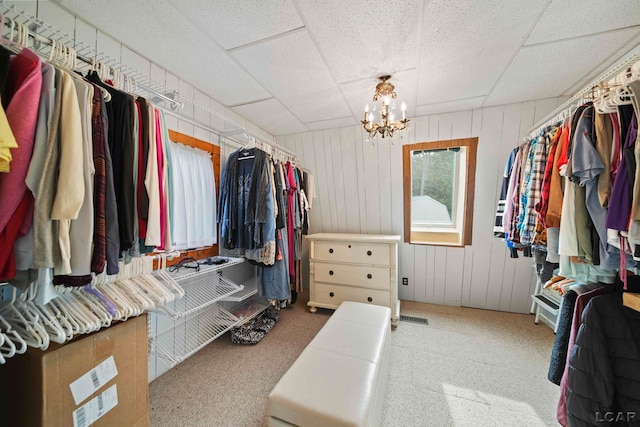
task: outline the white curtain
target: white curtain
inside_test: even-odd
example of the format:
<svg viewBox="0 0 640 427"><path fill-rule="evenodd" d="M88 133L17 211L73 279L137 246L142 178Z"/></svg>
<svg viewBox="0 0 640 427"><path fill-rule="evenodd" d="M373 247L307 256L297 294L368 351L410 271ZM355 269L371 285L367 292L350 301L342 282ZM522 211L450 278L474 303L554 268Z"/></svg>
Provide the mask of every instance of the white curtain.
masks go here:
<svg viewBox="0 0 640 427"><path fill-rule="evenodd" d="M175 244L174 249L189 249L212 245L217 242L216 227L216 186L211 155L204 151L172 142L170 146L172 163L171 174L171 181L173 201L171 205L171 211L173 238Z"/></svg>

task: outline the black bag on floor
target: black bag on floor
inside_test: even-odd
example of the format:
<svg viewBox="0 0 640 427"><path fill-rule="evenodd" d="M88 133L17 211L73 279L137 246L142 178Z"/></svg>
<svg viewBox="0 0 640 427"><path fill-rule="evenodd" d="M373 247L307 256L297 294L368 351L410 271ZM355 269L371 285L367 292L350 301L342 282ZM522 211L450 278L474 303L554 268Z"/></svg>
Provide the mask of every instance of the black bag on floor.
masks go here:
<svg viewBox="0 0 640 427"><path fill-rule="evenodd" d="M275 307L271 306L246 324L237 327L231 328L231 337L232 343L239 344L256 344L261 341L264 337L273 327L279 318L279 314Z"/></svg>

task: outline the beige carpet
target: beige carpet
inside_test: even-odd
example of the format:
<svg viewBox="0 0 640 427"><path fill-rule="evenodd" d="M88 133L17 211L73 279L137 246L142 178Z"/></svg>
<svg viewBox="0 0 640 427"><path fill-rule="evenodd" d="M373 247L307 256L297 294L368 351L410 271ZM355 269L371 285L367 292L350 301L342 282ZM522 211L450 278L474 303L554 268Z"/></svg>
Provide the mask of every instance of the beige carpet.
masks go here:
<svg viewBox="0 0 640 427"><path fill-rule="evenodd" d="M534 426L555 425L555 410L559 389L546 379L549 358L554 338L553 331L544 325L534 325L533 316L440 306L402 301L401 314L429 319L427 325L402 321L392 332L392 361L383 416L383 426ZM149 385L151 426L265 426L266 398L271 389L325 322L332 311L320 309L313 315L306 308L307 294L303 294L293 307L281 311L280 320L272 331L256 346L233 345L227 333Z"/></svg>

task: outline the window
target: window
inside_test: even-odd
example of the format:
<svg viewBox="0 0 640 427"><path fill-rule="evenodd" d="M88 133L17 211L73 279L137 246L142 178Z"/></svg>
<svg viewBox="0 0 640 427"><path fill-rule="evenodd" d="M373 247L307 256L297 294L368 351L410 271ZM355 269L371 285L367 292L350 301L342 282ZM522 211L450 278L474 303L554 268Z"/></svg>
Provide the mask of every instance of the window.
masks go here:
<svg viewBox="0 0 640 427"><path fill-rule="evenodd" d="M412 144L403 146L405 241L410 243L452 246L463 246L471 244L476 156L478 138L462 139Z"/></svg>

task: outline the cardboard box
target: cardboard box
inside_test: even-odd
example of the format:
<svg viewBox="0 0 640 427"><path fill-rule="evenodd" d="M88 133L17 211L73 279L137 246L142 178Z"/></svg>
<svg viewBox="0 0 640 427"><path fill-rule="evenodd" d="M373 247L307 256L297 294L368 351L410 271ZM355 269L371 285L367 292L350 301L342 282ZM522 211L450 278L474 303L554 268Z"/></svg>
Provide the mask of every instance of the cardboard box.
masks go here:
<svg viewBox="0 0 640 427"><path fill-rule="evenodd" d="M1 401L3 425L12 426L40 426L65 427L79 425L78 413L84 415L85 410L100 403L102 416L91 425L98 427L125 426L149 426L148 403L148 335L146 314L87 335L82 335L63 345L52 344L48 350L44 351L31 348L24 354L8 359L6 364L0 366L0 382L4 391ZM77 404L69 385L95 368L114 364L118 374L103 384L89 380L88 385L93 386L87 393L76 393L76 398L83 398ZM109 401L113 407L104 406L104 401ZM113 405L115 396L118 404ZM75 419L73 414L78 410Z"/></svg>

